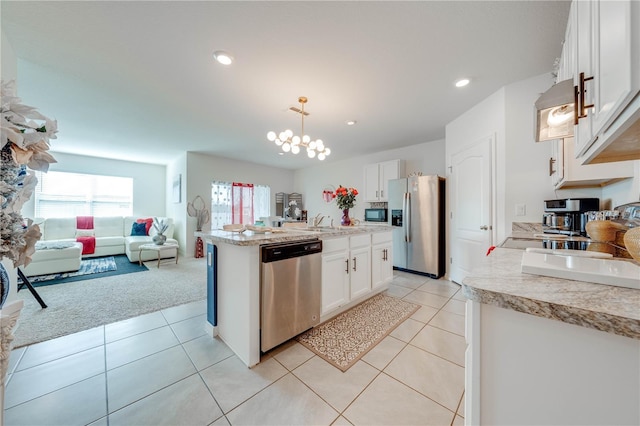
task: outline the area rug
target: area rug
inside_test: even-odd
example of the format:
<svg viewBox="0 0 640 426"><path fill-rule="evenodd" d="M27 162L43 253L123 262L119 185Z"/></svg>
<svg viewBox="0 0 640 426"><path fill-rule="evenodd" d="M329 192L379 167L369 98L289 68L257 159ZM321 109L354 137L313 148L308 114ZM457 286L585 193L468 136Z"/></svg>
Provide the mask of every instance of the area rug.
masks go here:
<svg viewBox="0 0 640 426"><path fill-rule="evenodd" d="M179 264L169 263L158 268L153 267L142 273L123 274L104 277L100 274L87 275L92 279L60 285L46 286L36 289L49 308L43 310L28 290L24 289L17 293L17 298L25 302L14 335L13 347L17 348L145 314L175 306L198 301L205 303L207 287L206 281L207 277L206 259L180 258Z"/></svg>
<svg viewBox="0 0 640 426"><path fill-rule="evenodd" d="M28 277L31 284L35 287L66 283L108 276L125 274L149 270L145 265L140 266L137 262L132 264L125 255L118 255L116 256L110 256L85 259L81 261L80 269L77 271Z"/></svg>
<svg viewBox="0 0 640 426"><path fill-rule="evenodd" d="M348 369L407 318L419 309L419 305L407 302L400 299L382 294L378 294L330 320L298 336L297 340L302 344L325 360L344 372Z"/></svg>

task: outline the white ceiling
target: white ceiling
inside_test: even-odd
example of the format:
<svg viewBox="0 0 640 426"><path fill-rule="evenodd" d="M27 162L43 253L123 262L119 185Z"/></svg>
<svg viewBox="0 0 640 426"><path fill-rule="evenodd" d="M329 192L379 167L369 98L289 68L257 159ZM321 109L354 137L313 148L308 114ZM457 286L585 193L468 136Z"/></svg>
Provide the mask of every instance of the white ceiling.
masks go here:
<svg viewBox="0 0 640 426"><path fill-rule="evenodd" d="M302 96L308 97L305 131L313 138L321 138L333 151L327 162L440 139L445 137L445 125L504 85L550 71L560 52L569 10L569 1L485 1L353 2L128 1L1 1L1 26L18 59L18 93L25 102L58 121L59 137L51 142L53 151L165 164L188 150L292 169L316 165L319 160L290 154L279 156L277 147L265 139L268 130L301 132L299 116L287 110ZM234 64L226 68L212 60L212 51L222 49L234 55ZM469 77L473 82L461 90L453 86L459 77ZM345 120L358 120L355 126L346 126Z"/></svg>

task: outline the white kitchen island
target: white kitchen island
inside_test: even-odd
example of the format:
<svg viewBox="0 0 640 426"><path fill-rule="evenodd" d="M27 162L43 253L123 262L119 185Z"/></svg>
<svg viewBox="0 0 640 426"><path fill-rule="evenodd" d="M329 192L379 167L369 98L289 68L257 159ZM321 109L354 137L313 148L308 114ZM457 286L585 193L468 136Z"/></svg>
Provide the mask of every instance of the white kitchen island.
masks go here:
<svg viewBox="0 0 640 426"><path fill-rule="evenodd" d="M349 227L327 228L315 231L292 228L272 233L255 233L251 231L236 233L225 231L196 232L194 236L203 238L207 243L208 284L207 319L212 336L219 336L249 368L260 362L260 269L261 265L260 246L267 244L299 241L317 238L324 242L365 236L374 241L373 235L386 234L391 235L391 228L384 226L357 226ZM371 286L371 280L369 277L369 290L335 308L329 313L323 312L322 321L386 289L384 285ZM385 258L390 258L385 252Z"/></svg>
<svg viewBox="0 0 640 426"><path fill-rule="evenodd" d="M463 294L467 297L466 328L467 344L465 378L465 424L517 425L522 424L551 425L605 425L640 424L640 290L520 273L523 250L499 248L491 253L482 264L463 280Z"/></svg>

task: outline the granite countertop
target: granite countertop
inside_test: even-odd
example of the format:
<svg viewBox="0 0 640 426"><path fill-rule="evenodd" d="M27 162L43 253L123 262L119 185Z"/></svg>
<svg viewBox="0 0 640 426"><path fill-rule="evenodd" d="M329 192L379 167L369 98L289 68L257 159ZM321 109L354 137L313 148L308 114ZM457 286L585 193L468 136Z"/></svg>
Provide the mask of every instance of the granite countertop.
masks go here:
<svg viewBox="0 0 640 426"><path fill-rule="evenodd" d="M248 230L241 233L220 230L216 230L205 232L195 232L194 235L209 241L224 243L243 246L250 246L283 242L294 241L299 241L307 239L325 239L358 234L383 232L387 232L391 231L391 227L384 225L377 226L371 225L363 225L359 226L339 227L332 228L328 227L310 229L290 227L292 228L274 228L274 232L258 233Z"/></svg>
<svg viewBox="0 0 640 426"><path fill-rule="evenodd" d="M496 248L473 272L462 280L463 293L468 299L541 317L553 319L640 340L640 290L529 274L520 272L523 250L503 248Z"/></svg>

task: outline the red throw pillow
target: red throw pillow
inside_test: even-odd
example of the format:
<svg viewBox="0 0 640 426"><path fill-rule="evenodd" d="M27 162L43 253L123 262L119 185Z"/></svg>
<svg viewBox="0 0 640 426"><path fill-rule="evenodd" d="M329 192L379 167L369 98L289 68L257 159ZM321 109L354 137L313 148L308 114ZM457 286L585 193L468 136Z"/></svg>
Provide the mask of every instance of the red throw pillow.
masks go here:
<svg viewBox="0 0 640 426"><path fill-rule="evenodd" d="M145 223L145 228L146 235L149 235L149 231L153 223L153 218L149 218L145 219L137 219L136 223Z"/></svg>

